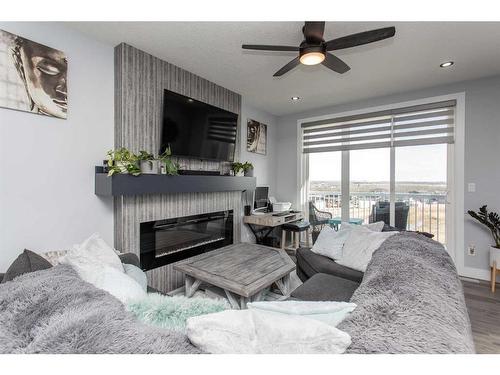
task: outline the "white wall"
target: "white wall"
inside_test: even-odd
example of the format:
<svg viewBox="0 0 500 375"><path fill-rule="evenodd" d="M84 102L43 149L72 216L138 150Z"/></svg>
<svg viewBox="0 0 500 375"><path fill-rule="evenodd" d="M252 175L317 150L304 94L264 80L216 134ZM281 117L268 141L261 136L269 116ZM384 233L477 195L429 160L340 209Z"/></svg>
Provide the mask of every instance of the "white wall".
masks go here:
<svg viewBox="0 0 500 375"><path fill-rule="evenodd" d="M497 164L500 159L500 77L490 77L484 79L469 81L417 91L404 93L385 97L380 97L353 103L329 107L278 118L277 149L277 188L286 200L296 201L297 191L297 120L317 116L349 111L459 92L465 92L465 186L469 182L476 182L476 193L467 193L464 185L465 197L464 207L466 211L470 209L476 210L483 204L487 204L490 209L500 211L500 169ZM464 260L465 266L478 270L477 277L486 277L489 269L488 257L489 245L492 241L490 234L486 229L474 222L464 213L465 226L464 241L465 247L473 243L476 247L477 255L473 257L467 255L464 248Z"/></svg>
<svg viewBox="0 0 500 375"><path fill-rule="evenodd" d="M242 162L247 161L251 162L254 167L254 175L257 179L257 186L268 185L270 188L270 194L276 195L276 183L277 175L274 168L276 157L276 117L266 112L257 109L249 105L245 102L245 98L242 98L241 125L240 139L241 143L240 158ZM248 152L246 148L247 134L247 119L252 119L267 125L267 151L266 155Z"/></svg>
<svg viewBox="0 0 500 375"><path fill-rule="evenodd" d="M62 25L53 23L16 23L0 22L0 28L65 52L68 59L68 120L63 120L39 115L0 108L0 163L2 169L0 180L0 271L4 271L24 248L39 252L43 251L64 249L83 240L94 232L99 232L107 242L113 244L113 221L112 200L101 199L94 194L94 165L101 164L107 150L113 147L114 91L114 67L113 48L91 40L79 33Z"/></svg>
<svg viewBox="0 0 500 375"><path fill-rule="evenodd" d="M281 198L276 189L276 181L277 177L276 170L276 135L277 131L276 126L276 117L266 112L256 109L245 102L245 98L242 98L240 143L241 144L240 155L240 162L248 161L252 163L254 167L254 175L257 180L257 186L269 186L269 194L278 198L278 200ZM247 131L247 119L255 120L267 125L267 153L264 155L248 152L246 149ZM241 233L241 240L244 242L254 242L255 238L246 225L243 225ZM247 199L248 204L252 204L253 194L244 194L243 197Z"/></svg>

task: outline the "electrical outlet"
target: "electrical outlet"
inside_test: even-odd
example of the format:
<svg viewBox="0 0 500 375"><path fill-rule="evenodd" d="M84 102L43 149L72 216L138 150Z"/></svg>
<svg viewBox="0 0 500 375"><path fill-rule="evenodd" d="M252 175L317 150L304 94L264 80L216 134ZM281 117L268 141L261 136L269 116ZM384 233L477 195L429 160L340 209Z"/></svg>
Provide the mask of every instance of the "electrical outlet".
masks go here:
<svg viewBox="0 0 500 375"><path fill-rule="evenodd" d="M475 245L469 245L468 248L468 255L471 256L475 256L476 254L476 252Z"/></svg>

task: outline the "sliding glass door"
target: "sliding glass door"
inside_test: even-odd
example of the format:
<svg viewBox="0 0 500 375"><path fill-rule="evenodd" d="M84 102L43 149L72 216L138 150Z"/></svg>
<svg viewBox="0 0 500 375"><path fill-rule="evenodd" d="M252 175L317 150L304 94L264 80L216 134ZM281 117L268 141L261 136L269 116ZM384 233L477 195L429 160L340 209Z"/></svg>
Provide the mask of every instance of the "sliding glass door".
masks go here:
<svg viewBox="0 0 500 375"><path fill-rule="evenodd" d="M450 198L447 193L451 189L449 180L451 164L449 160L454 141L454 114L455 100L384 111L302 123L302 150L304 154L305 182L307 194L301 196L315 204L318 209L331 212L332 216L345 221L356 219L365 223L382 221L401 230L411 230L432 233L435 239L446 244L450 229L446 219L449 214Z"/></svg>

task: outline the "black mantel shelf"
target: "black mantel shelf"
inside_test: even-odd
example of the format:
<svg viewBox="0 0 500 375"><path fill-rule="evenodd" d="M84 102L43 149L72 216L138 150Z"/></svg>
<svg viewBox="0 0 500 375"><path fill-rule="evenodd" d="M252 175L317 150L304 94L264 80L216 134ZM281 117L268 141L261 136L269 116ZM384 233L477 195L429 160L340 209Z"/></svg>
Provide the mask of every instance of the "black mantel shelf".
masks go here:
<svg viewBox="0 0 500 375"><path fill-rule="evenodd" d="M256 186L256 177L251 177L218 176L206 175L179 175L175 176L146 174L135 176L120 174L109 177L105 174L96 170L95 177L95 194L102 196L136 195L153 194L183 193L202 192L214 192L254 190Z"/></svg>

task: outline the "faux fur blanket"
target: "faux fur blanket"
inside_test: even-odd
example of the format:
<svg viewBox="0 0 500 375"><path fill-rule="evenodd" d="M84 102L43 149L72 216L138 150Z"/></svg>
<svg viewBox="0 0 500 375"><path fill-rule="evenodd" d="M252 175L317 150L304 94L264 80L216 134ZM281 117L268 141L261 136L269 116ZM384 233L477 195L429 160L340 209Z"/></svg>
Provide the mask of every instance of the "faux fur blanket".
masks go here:
<svg viewBox="0 0 500 375"><path fill-rule="evenodd" d="M184 334L169 330L149 326L139 322L131 313L126 311L123 304L106 292L96 288L80 279L77 273L69 265L59 265L50 269L27 274L0 286L0 353L169 353L199 353L200 351L191 345Z"/></svg>
<svg viewBox="0 0 500 375"><path fill-rule="evenodd" d="M409 233L401 233L386 240L374 254L361 284L350 300L357 304L357 308L337 327L351 335L352 343L346 352L357 353L474 353L474 347L468 314L465 303L462 285L452 260L442 245L421 235Z"/></svg>

